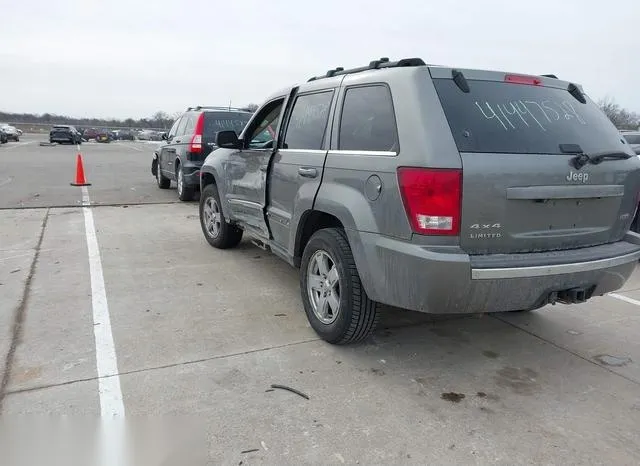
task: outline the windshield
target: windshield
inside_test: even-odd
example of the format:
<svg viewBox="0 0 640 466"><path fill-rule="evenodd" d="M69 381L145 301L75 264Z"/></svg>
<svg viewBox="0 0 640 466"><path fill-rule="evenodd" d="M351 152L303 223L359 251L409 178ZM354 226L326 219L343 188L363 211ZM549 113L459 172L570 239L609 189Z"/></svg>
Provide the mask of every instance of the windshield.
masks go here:
<svg viewBox="0 0 640 466"><path fill-rule="evenodd" d="M637 145L635 144L640 144L640 134L628 134L624 135L625 140L630 144Z"/></svg>
<svg viewBox="0 0 640 466"><path fill-rule="evenodd" d="M242 131L252 115L248 113L234 112L205 112L204 135L208 137L215 138L215 136L219 131L230 130L234 130L239 135Z"/></svg>
<svg viewBox="0 0 640 466"><path fill-rule="evenodd" d="M610 151L627 151L620 134L600 109L587 96L587 104L582 104L564 89L490 81L468 81L470 89L468 93L462 92L452 79L435 79L434 83L459 151L465 152L560 154L559 144L578 144L587 153Z"/></svg>

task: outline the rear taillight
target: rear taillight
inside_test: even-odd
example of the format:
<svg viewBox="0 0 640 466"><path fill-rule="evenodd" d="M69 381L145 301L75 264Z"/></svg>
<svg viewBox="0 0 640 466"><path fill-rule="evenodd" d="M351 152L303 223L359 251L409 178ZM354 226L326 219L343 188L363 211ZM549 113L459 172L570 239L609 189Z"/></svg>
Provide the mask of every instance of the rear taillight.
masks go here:
<svg viewBox="0 0 640 466"><path fill-rule="evenodd" d="M510 83L516 84L533 85L538 86L542 84L542 80L539 78L533 76L521 75L507 74L505 77L505 82Z"/></svg>
<svg viewBox="0 0 640 466"><path fill-rule="evenodd" d="M200 113L196 122L194 134L191 139L189 146L189 152L194 153L200 153L202 150L202 138L204 123L204 113Z"/></svg>
<svg viewBox="0 0 640 466"><path fill-rule="evenodd" d="M462 181L462 174L460 170L450 169L431 169L407 167L400 167L398 171L399 186L406 212L413 231L418 234L429 235L440 235L457 236L460 230Z"/></svg>

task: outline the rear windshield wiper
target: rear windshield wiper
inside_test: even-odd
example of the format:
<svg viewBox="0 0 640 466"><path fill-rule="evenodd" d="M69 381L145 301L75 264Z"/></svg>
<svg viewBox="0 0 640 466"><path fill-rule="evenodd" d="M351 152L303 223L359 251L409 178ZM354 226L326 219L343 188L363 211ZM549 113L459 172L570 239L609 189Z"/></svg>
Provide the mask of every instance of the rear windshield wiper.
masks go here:
<svg viewBox="0 0 640 466"><path fill-rule="evenodd" d="M572 160L573 165L578 170L588 163L595 165L597 165L606 160L626 160L633 156L622 151L607 151L590 154L585 153L578 144L560 144L559 146L561 153L573 154L577 154Z"/></svg>

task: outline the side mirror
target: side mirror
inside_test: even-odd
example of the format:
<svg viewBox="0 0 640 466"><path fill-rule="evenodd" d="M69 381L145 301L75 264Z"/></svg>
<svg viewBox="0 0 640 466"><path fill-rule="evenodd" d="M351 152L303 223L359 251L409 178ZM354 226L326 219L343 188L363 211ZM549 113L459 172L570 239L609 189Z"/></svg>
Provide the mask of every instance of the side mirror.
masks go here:
<svg viewBox="0 0 640 466"><path fill-rule="evenodd" d="M241 149L242 144L235 131L231 130L217 132L216 138L216 145L221 148L236 149Z"/></svg>
<svg viewBox="0 0 640 466"><path fill-rule="evenodd" d="M168 137L167 133L163 132L161 135L161 139L166 141L167 139L168 141Z"/></svg>

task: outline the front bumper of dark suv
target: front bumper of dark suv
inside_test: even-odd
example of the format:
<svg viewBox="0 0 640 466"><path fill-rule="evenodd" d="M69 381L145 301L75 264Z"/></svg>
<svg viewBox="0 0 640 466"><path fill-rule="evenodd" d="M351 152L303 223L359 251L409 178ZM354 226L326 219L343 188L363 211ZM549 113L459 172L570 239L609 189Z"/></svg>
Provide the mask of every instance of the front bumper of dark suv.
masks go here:
<svg viewBox="0 0 640 466"><path fill-rule="evenodd" d="M429 247L369 233L347 231L360 277L370 298L385 304L416 311L438 314L458 314L496 312L534 309L555 301L565 302L575 298L575 302L619 290L630 277L640 258L640 234L628 233L622 241L605 245L566 251L562 254L542 253L490 256L471 256L454 247Z"/></svg>

